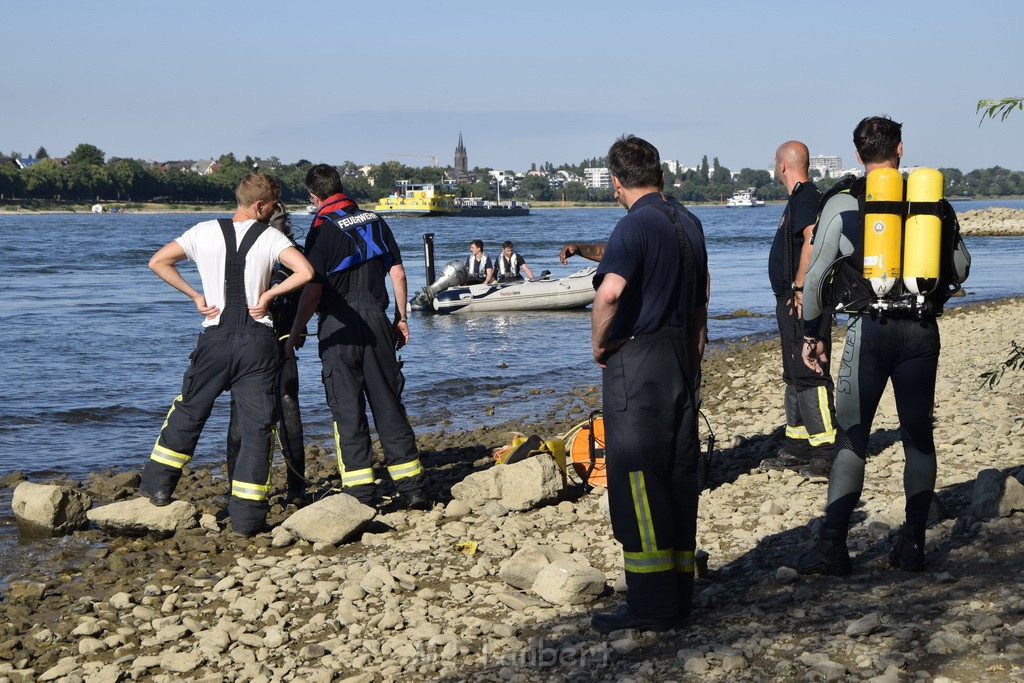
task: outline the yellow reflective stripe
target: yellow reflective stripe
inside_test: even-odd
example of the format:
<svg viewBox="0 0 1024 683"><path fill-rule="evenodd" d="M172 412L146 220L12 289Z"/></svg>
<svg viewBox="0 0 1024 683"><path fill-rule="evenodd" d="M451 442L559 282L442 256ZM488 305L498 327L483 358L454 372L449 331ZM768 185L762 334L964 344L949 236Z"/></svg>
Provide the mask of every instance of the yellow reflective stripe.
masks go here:
<svg viewBox="0 0 1024 683"><path fill-rule="evenodd" d="M342 485L346 487L367 484L371 484L374 482L373 467L359 470L349 471L342 472Z"/></svg>
<svg viewBox="0 0 1024 683"><path fill-rule="evenodd" d="M387 468L392 480L397 481L401 479L407 478L422 474L423 469L418 458L408 462L392 466Z"/></svg>
<svg viewBox="0 0 1024 683"><path fill-rule="evenodd" d="M673 550L658 550L647 552L623 552L625 571L635 573L652 573L670 571L674 570L673 557Z"/></svg>
<svg viewBox="0 0 1024 683"><path fill-rule="evenodd" d="M673 553L672 557L675 569L677 572L694 573L694 551L678 551Z"/></svg>
<svg viewBox="0 0 1024 683"><path fill-rule="evenodd" d="M801 425L796 427L787 425L785 433L787 438L796 439L808 439L808 433L805 426Z"/></svg>
<svg viewBox="0 0 1024 683"><path fill-rule="evenodd" d="M160 445L159 436L150 456L152 460L168 466L179 469L183 468L190 460L192 456L186 454L177 452ZM178 395L172 402L160 430L161 435L168 425L170 417L174 410L177 403L183 399L183 395Z"/></svg>
<svg viewBox="0 0 1024 683"><path fill-rule="evenodd" d="M268 497L271 488L268 486L233 480L232 482L231 495L248 500L263 501Z"/></svg>
<svg viewBox="0 0 1024 683"><path fill-rule="evenodd" d="M336 449L336 455L339 472L344 482L345 476L345 469L342 457L342 450L340 442L340 436L337 423L333 421L333 430Z"/></svg>
<svg viewBox="0 0 1024 683"><path fill-rule="evenodd" d="M644 552L657 552L657 543L646 492L644 473L640 471L629 472L631 490L641 543L641 547Z"/></svg>
<svg viewBox="0 0 1024 683"><path fill-rule="evenodd" d="M150 457L155 461L173 468L181 469L190 461L191 456L160 446L158 442L154 447Z"/></svg>
<svg viewBox="0 0 1024 683"><path fill-rule="evenodd" d="M819 434L809 434L808 439L811 446L817 446L834 443L837 432L836 428L832 421L828 403L828 393L826 387L817 387L818 409L822 419L822 423L824 427L824 431Z"/></svg>

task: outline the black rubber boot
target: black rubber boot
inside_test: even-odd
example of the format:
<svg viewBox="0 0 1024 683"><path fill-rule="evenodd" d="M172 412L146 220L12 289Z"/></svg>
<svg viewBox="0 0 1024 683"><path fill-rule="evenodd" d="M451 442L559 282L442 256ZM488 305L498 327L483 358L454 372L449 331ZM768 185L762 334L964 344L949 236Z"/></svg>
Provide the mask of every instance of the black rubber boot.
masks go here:
<svg viewBox="0 0 1024 683"><path fill-rule="evenodd" d="M925 556L925 528L904 524L901 528L897 538L896 543L889 555L890 565L910 572L920 572L924 570Z"/></svg>
<svg viewBox="0 0 1024 683"><path fill-rule="evenodd" d="M816 545L799 559L796 568L802 574L822 574L836 576L844 576L852 573L852 564L846 544L847 536L847 530L822 527Z"/></svg>

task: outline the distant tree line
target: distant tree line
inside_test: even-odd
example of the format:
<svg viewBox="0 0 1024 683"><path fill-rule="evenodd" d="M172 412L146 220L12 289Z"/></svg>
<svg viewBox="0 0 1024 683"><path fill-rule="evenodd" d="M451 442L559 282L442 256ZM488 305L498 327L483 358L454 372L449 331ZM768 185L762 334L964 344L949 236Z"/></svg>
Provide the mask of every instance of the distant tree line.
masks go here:
<svg viewBox="0 0 1024 683"><path fill-rule="evenodd" d="M88 202L233 203L235 186L244 174L256 169L269 173L281 184L283 201L294 204L308 201L303 179L311 163L305 159L291 164L225 154L218 159L216 171L206 176L173 166L155 166L133 158L107 158L96 146L84 143L77 146L65 160L52 159L43 146L38 149L34 158L42 160L22 170L10 162L0 164L0 199L51 202ZM447 183L452 194L494 199L499 191L487 168L473 168L469 182L453 182L452 168L410 167L396 161L383 161L363 176L354 162L344 161L339 167L347 194L359 202L372 202L392 192L397 181L404 180L416 183ZM785 190L766 170L743 168L735 175L715 157L710 163L705 155L699 168L672 173L665 165L665 191L685 202L720 202L739 189L753 187L760 199L785 199ZM943 168L947 196L978 197L1024 195L1024 173L996 167L962 173L959 169ZM572 181L554 189L544 175L525 175L516 189L500 188L502 198L516 197L534 200L550 200L614 202L612 190L587 188L582 182ZM594 157L573 165L533 164L530 170L552 174L562 169L575 177L582 177L584 168L607 166L605 157ZM836 181L832 178L817 178L823 190Z"/></svg>

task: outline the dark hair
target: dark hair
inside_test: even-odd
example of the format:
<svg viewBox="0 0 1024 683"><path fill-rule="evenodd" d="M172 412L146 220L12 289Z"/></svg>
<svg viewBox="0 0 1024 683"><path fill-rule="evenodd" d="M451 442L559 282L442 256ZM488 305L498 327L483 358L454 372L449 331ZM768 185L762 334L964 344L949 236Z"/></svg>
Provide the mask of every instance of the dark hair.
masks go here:
<svg viewBox="0 0 1024 683"><path fill-rule="evenodd" d="M617 178L624 188L662 187L663 175L658 150L648 142L631 134L625 134L614 142L608 153L608 162L611 174Z"/></svg>
<svg viewBox="0 0 1024 683"><path fill-rule="evenodd" d="M507 247L509 248L513 248L514 246L512 242L507 240L502 243L502 247L503 249Z"/></svg>
<svg viewBox="0 0 1024 683"><path fill-rule="evenodd" d="M321 199L325 199L335 194L343 193L344 189L337 169L327 164L318 164L311 167L306 173L305 184L309 192Z"/></svg>
<svg viewBox="0 0 1024 683"><path fill-rule="evenodd" d="M471 241L471 245L475 245L478 248L482 250L484 249L484 242L481 240L477 239Z"/></svg>
<svg viewBox="0 0 1024 683"><path fill-rule="evenodd" d="M898 147L901 142L901 134L902 124L894 121L886 116L877 116L862 119L855 129L853 135L854 145L863 163L867 164L898 160Z"/></svg>

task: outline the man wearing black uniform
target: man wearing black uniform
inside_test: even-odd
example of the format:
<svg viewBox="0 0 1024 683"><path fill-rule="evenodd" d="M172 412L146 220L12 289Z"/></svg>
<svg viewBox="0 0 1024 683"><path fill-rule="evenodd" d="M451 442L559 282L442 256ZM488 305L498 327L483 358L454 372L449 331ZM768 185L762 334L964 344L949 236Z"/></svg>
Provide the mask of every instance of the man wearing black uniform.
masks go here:
<svg viewBox="0 0 1024 683"><path fill-rule="evenodd" d="M594 359L603 369L603 400L609 504L613 533L622 546L628 598L618 611L593 615L592 626L603 633L625 628L662 631L674 628L690 613L693 592L698 486L697 396L706 329L708 281L707 257L701 222L675 200L662 195L663 175L658 152L650 143L631 135L617 139L607 154L616 198L629 211L613 230L594 279L597 290L592 316L592 342Z"/></svg>
<svg viewBox="0 0 1024 683"><path fill-rule="evenodd" d="M833 381L827 364L821 374L807 368L803 362L802 294L811 252L811 239L822 195L808 176L809 156L807 147L799 141L788 141L777 149L775 159L776 179L786 187L789 197L771 248L768 261L768 274L776 300L776 314L781 343L786 419L785 445L777 456L761 461L762 469L786 468L797 469L806 474L827 476L831 467L836 430L834 424ZM827 327L819 334L826 349L830 349L831 328Z"/></svg>
<svg viewBox="0 0 1024 683"><path fill-rule="evenodd" d="M285 503L301 508L310 501L306 490L304 440L300 406L298 401L299 391L299 378L296 356L283 356L284 344L290 334L298 304L300 290L275 298L270 309L273 319L273 326L282 355L277 392L277 405L278 421L277 434L285 464L287 488ZM232 477L241 443L241 435L236 404L232 399L226 451L229 481ZM297 247L292 229L290 215L285 206L279 201L269 222L271 227L279 231ZM271 277L271 287L283 282L292 272L279 263Z"/></svg>
<svg viewBox="0 0 1024 683"><path fill-rule="evenodd" d="M279 192L277 183L269 176L251 172L242 179L236 191L238 207L232 219L203 221L159 250L150 261L150 268L167 283L191 298L204 318L204 330L191 357L191 364L184 376L182 392L173 403L142 476L139 492L157 506L167 505L185 466L190 460L217 396L230 389L237 410L241 435L237 463L233 469L228 509L234 532L247 536L255 535L265 526L271 446L270 435L274 419L279 350L268 310L272 299L298 289L314 275L309 263L284 235L265 224L273 213ZM201 295L178 272L176 263L187 258L195 260L204 287ZM274 288L269 286L274 264L281 263L293 272Z"/></svg>
<svg viewBox="0 0 1024 683"><path fill-rule="evenodd" d="M361 210L344 193L339 174L333 166L317 164L308 171L305 183L318 213L306 241L306 252L317 278L303 289L291 336L286 344L286 354L291 354L314 311L319 313L319 351L323 366L323 381L334 422L337 453L343 489L365 504L373 504L377 496L366 407L369 402L391 480L395 482L403 508L426 509L431 506L423 487L423 474L412 429L400 397L403 380L395 351L410 341L406 311L406 277L399 250L388 224L374 213ZM385 313L390 303L384 277L391 277L395 300L394 320L389 322Z"/></svg>
<svg viewBox="0 0 1024 683"><path fill-rule="evenodd" d="M886 301L878 302L870 283L863 276L864 213L858 203L865 199L865 179L846 178L828 193L817 228L805 285L803 314L805 339L804 362L819 375L825 373L830 352L821 337L830 322L831 310L822 310L822 289L833 286L849 317L836 390L837 437L835 462L830 473L825 517L816 545L797 561L800 572L845 575L853 571L846 541L851 518L862 493L871 424L886 385L891 379L905 457L904 477L906 520L889 555L890 564L908 571L923 571L925 558L925 531L936 479L937 466L932 419L940 340L937 318L952 291L943 277L922 301L908 295L904 283L897 283ZM902 155L901 124L886 117L872 117L861 120L853 134L858 159L868 172L878 168L898 169ZM955 289L966 278L970 259L961 241L953 244L956 217L948 202L942 201L936 207L942 220L942 240L964 258L955 262ZM848 255L831 277L825 277L841 254Z"/></svg>

